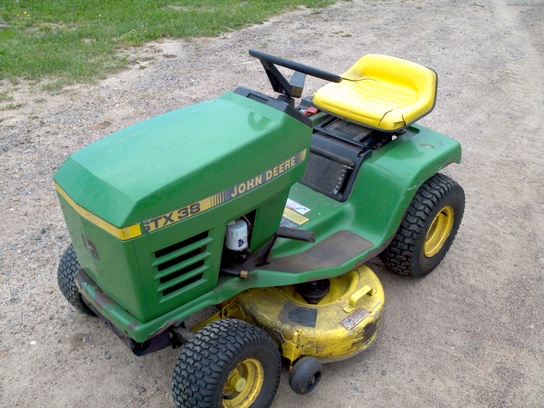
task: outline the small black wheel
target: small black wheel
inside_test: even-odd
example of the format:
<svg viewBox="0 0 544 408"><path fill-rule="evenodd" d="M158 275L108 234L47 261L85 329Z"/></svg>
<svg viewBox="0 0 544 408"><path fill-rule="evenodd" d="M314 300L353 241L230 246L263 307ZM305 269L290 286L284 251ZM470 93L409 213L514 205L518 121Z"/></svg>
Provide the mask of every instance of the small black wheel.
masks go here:
<svg viewBox="0 0 544 408"><path fill-rule="evenodd" d="M322 364L316 359L312 357L306 356L297 361L290 372L289 377L289 383L292 390L298 394L306 394L314 390L321 378L323 369L322 368Z"/></svg>
<svg viewBox="0 0 544 408"><path fill-rule="evenodd" d="M235 319L222 319L209 324L199 331L195 335L184 347L175 367L172 384L173 397L177 407L192 407L211 408L216 407L231 408L268 407L272 402L278 387L281 373L281 359L278 349L270 337L262 330L246 322Z"/></svg>
<svg viewBox="0 0 544 408"><path fill-rule="evenodd" d="M380 256L383 262L394 272L401 275L409 275L415 277L423 277L429 274L442 260L452 244L462 219L465 205L465 196L462 187L452 179L442 174L437 173L423 184L415 195L393 240L385 251Z"/></svg>
<svg viewBox="0 0 544 408"><path fill-rule="evenodd" d="M85 304L75 283L75 275L80 268L78 260L72 244L70 244L65 251L60 260L57 275L58 285L61 292L71 305L79 311L90 316L96 316L96 314Z"/></svg>

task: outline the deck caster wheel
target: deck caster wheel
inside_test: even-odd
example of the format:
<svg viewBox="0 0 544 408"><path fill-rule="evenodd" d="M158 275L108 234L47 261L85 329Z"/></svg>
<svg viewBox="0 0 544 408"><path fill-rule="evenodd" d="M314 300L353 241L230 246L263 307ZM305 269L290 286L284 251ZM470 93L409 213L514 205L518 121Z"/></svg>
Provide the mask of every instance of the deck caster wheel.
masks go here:
<svg viewBox="0 0 544 408"><path fill-rule="evenodd" d="M312 357L306 356L297 361L290 372L289 381L290 386L293 391L298 394L306 394L314 390L321 378L323 369L322 368L322 364L316 359Z"/></svg>
<svg viewBox="0 0 544 408"><path fill-rule="evenodd" d="M262 330L246 322L235 319L222 319L206 326L201 330L185 345L176 365L173 377L172 388L175 403L177 407L226 408L256 408L267 407L271 404L277 390L281 373L281 359L278 349L270 337Z"/></svg>

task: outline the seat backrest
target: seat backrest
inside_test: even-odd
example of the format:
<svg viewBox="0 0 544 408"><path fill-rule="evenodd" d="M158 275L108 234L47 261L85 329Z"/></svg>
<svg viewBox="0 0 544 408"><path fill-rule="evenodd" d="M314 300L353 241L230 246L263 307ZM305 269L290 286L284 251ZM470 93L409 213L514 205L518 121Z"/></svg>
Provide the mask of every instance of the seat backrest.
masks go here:
<svg viewBox="0 0 544 408"><path fill-rule="evenodd" d="M434 102L436 95L436 73L431 69L416 63L409 61L389 56L373 54L368 54L359 59L351 68L342 75L343 78L351 80L370 79L374 78L389 83L411 88L417 92L422 99L432 99L434 106Z"/></svg>

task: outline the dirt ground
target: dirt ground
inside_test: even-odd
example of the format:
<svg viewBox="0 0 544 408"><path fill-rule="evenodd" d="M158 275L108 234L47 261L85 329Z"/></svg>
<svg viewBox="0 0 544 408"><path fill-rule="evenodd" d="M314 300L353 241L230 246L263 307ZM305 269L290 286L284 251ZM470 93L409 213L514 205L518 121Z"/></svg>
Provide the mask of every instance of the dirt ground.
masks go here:
<svg viewBox="0 0 544 408"><path fill-rule="evenodd" d="M465 216L455 242L445 259L431 275L421 280L402 278L387 271L379 261L371 262L386 290L386 311L381 336L371 349L349 360L326 365L323 380L314 392L303 397L290 391L285 371L273 407L544 407L544 205L544 142L542 136L544 101L544 3L524 0L460 2L436 1L353 1L342 1L324 10L301 10L276 17L265 23L216 38L166 41L129 51L130 69L92 85L75 86L53 95L33 86L19 85L13 93L15 109L0 108L2 234L0 238L0 407L172 407L170 388L171 374L179 351L167 349L144 357L135 357L114 335L92 318L82 316L69 306L57 289L56 273L59 257L69 242L52 181L53 174L68 155L107 134L160 113L214 97L241 85L269 92L269 86L258 62L246 54L251 47L341 74L364 53L383 53L412 60L434 68L439 74L439 93L435 111L420 122L461 142L464 150L463 163L444 170L464 187L467 199ZM321 80L308 80L307 94L324 84ZM11 84L3 83L0 92L13 89Z"/></svg>

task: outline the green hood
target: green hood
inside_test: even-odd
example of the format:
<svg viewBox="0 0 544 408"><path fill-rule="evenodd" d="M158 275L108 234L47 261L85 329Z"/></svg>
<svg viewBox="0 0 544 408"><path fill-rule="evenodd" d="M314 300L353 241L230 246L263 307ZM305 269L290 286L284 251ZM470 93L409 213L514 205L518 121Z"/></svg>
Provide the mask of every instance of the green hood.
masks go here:
<svg viewBox="0 0 544 408"><path fill-rule="evenodd" d="M53 178L61 189L80 206L116 227L122 228L191 203L219 192L267 169L285 159L286 155L298 153L311 133L308 127L282 112L268 106L233 93L227 93L219 98L173 111L121 130L75 153L66 160ZM280 142L284 146L280 149L276 148Z"/></svg>

